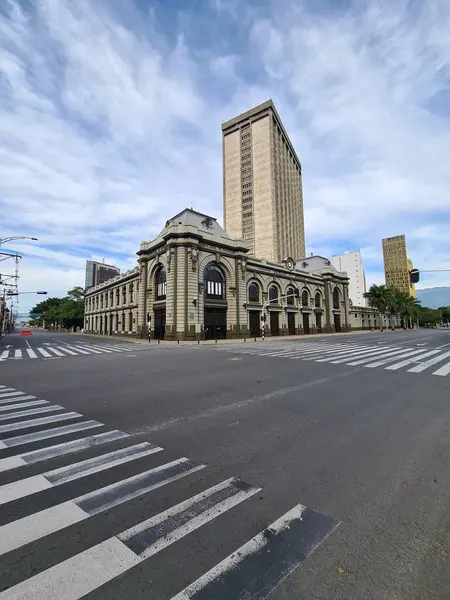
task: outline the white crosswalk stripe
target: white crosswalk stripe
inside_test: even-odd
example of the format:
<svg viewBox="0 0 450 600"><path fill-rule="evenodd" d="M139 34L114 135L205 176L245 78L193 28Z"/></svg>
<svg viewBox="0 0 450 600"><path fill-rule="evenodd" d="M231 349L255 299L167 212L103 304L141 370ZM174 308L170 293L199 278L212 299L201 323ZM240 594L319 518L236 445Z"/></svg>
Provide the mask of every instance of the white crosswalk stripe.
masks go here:
<svg viewBox="0 0 450 600"><path fill-rule="evenodd" d="M214 527L219 534L210 538L221 551L223 546L221 531L232 523L239 525L242 510L262 489L233 477L221 481L219 472L214 476L215 481L198 476L207 466L184 457L168 460L163 449L146 441L133 444L131 436L117 430L93 434L87 428L70 430L78 437L67 442L51 443L43 448L27 450L27 446L40 439L49 439L48 430L37 431L45 435L21 440L21 452L11 456L2 456L4 450L15 446L7 443L15 438L2 438L0 445L0 473L8 478L0 488L0 516L9 515L0 525L0 570L8 576L8 582L1 580L0 600L78 600L107 583L115 585L117 576L140 577L139 570L131 570L134 566L145 563L169 547L184 540L205 526ZM246 586L251 582L261 600L267 597L287 573L300 564L340 523L298 504L260 533L258 519L247 543L184 590L177 589L175 598L182 600L200 597L243 600L248 597ZM237 561L245 574L244 584L224 583L232 563ZM110 514L117 508L122 516L117 523L122 522L127 512L129 524L118 529L110 519L96 520L91 517ZM166 487L184 481L181 496L171 505ZM80 536L77 544L70 541L84 528L97 530L91 542ZM141 509L148 507L148 514L137 517L132 502L142 498ZM17 416L50 408L64 410L60 405L12 412ZM254 569L254 562L260 560L261 567L267 563L267 555L272 556L271 569ZM69 483L73 486L63 499L55 488ZM28 474L25 467L42 463L41 469ZM54 438L64 437L69 432L60 427ZM159 512L153 510L155 494L159 494ZM76 452L89 451L89 456L76 460ZM55 548L64 543L67 550L60 556ZM215 591L205 595L202 590L212 584ZM167 569L174 568L170 559L165 559ZM170 598L172 591L154 596ZM32 542L34 551L23 548ZM104 446L120 444L105 451ZM76 486L83 486L82 493L76 491ZM49 462L58 459L56 468ZM132 600L120 593L121 599ZM236 549L227 545L228 552ZM133 474L126 473L133 467Z"/></svg>
<svg viewBox="0 0 450 600"><path fill-rule="evenodd" d="M4 350L0 352L0 370L1 368L1 363L12 360L23 361L27 359L63 359L105 354L106 355L114 355L124 353L130 353L145 350L150 350L161 349L165 347L157 345L148 346L140 344L126 344L120 345L100 343L80 342L71 344L64 342L58 343L46 343L45 347L41 346L23 348L12 348Z"/></svg>
<svg viewBox="0 0 450 600"><path fill-rule="evenodd" d="M348 366L370 368L382 368L389 371L398 371L402 369L409 373L420 373L427 372L432 375L443 376L450 374L450 361L433 371L433 367L446 360L450 359L450 353L445 346L436 348L412 347L382 343L373 344L317 342L285 342L259 342L250 344L245 348L233 346L215 348L216 351L242 355L260 356L264 358L273 359L297 360Z"/></svg>

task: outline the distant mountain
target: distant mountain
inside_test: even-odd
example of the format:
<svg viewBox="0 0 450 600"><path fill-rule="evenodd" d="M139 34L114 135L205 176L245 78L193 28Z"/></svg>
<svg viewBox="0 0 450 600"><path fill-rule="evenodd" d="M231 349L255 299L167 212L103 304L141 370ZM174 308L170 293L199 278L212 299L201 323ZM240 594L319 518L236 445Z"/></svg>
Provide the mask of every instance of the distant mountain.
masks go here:
<svg viewBox="0 0 450 600"><path fill-rule="evenodd" d="M417 299L421 301L421 305L431 308L438 308L442 306L450 306L450 287L436 287L432 288L428 288L419 290L416 291Z"/></svg>

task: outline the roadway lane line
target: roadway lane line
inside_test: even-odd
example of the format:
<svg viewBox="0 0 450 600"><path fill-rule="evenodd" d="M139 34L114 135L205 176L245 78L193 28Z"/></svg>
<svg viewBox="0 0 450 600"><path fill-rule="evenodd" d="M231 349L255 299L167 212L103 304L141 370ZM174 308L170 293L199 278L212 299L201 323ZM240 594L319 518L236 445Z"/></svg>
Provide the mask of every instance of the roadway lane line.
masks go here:
<svg viewBox="0 0 450 600"><path fill-rule="evenodd" d="M0 421L4 421L22 417L49 412L57 411L61 410L65 410L65 408L61 406L57 405L52 405L44 407L25 410L17 411L4 415L0 415Z"/></svg>
<svg viewBox="0 0 450 600"><path fill-rule="evenodd" d="M5 406L0 406L0 412L2 412L20 409L27 408L32 406L36 406L45 404L49 404L49 402L45 400L34 400L36 401L22 403L20 404L9 404Z"/></svg>
<svg viewBox="0 0 450 600"><path fill-rule="evenodd" d="M402 355L408 350L404 348L403 349L392 351L391 349L387 350L385 349L380 352L376 357L388 357L398 355ZM363 359L347 363L348 366L355 366L371 362L375 357L370 356Z"/></svg>
<svg viewBox="0 0 450 600"><path fill-rule="evenodd" d="M27 400L35 399L36 397L37 396L29 395L24 395L18 396L14 395L14 397L9 397L5 399L1 399L0 401L0 405L4 405L10 403L18 403ZM23 392L20 393L23 394Z"/></svg>
<svg viewBox="0 0 450 600"><path fill-rule="evenodd" d="M205 467L193 462L186 458L181 458L102 488L76 498L43 510L9 523L0 527L0 555L11 551L40 538L65 528L72 524L88 518L94 515L175 481ZM67 599L65 595L56 597Z"/></svg>
<svg viewBox="0 0 450 600"><path fill-rule="evenodd" d="M424 358L435 355L441 351L438 350L432 350L420 355L419 357L414 356L401 361L392 365L384 368L387 370L397 370L412 363L420 361ZM426 349L421 349L424 350Z"/></svg>
<svg viewBox="0 0 450 600"><path fill-rule="evenodd" d="M119 465L139 459L161 451L163 449L146 442L140 444L118 450L47 472L40 475L29 477L16 482L0 486L0 505L9 502L34 494L40 491L82 478L97 473L101 472Z"/></svg>
<svg viewBox="0 0 450 600"><path fill-rule="evenodd" d="M207 490L143 522L132 528L66 560L15 586L6 592L5 599L42 600L77 600L151 556L233 508L260 490L241 481L230 479ZM74 510L73 518L77 517Z"/></svg>
<svg viewBox="0 0 450 600"><path fill-rule="evenodd" d="M438 356L436 356L425 362L417 365L409 369L408 368L408 372L412 372L417 373L421 372L426 369L435 364L444 360L450 356L450 352L446 352Z"/></svg>
<svg viewBox="0 0 450 600"><path fill-rule="evenodd" d="M450 373L450 362L448 363L431 374L435 375L440 376L445 376Z"/></svg>
<svg viewBox="0 0 450 600"><path fill-rule="evenodd" d="M442 345L437 347L437 349L440 349L446 347L450 345L450 343L446 343L448 344L444 344Z"/></svg>
<svg viewBox="0 0 450 600"><path fill-rule="evenodd" d="M104 424L93 420L89 420L87 421L58 427L42 431L35 432L9 438L4 438L0 440L0 449L2 449L36 442L44 439L48 439L90 429L104 426Z"/></svg>
<svg viewBox="0 0 450 600"><path fill-rule="evenodd" d="M417 355L424 352L423 349L411 351L407 349L403 354L393 357L383 358L382 360L372 363L363 365L367 368L374 368L388 363L393 362L399 358L405 358L410 356Z"/></svg>
<svg viewBox="0 0 450 600"><path fill-rule="evenodd" d="M340 364L354 358L365 357L370 356L377 357L386 353L385 349L376 348L378 349L374 349L356 353L354 356L347 356L344 358L340 358L339 360L331 361L332 364ZM393 350L398 350L399 348L394 347Z"/></svg>
<svg viewBox="0 0 450 600"><path fill-rule="evenodd" d="M64 414L22 421L17 423L0 426L0 433L4 433L18 430L31 428L51 423L82 417L82 415L78 413L74 412L70 412Z"/></svg>
<svg viewBox="0 0 450 600"><path fill-rule="evenodd" d="M22 466L28 465L69 454L96 447L102 444L109 443L130 436L127 434L117 430L107 432L93 435L67 442L27 452L11 457L0 459L0 472L10 470Z"/></svg>
<svg viewBox="0 0 450 600"><path fill-rule="evenodd" d="M335 530L340 523L331 518L298 504L292 509L242 546L194 582L172 598L172 600L202 600L206 599L223 600L263 600L291 573Z"/></svg>
<svg viewBox="0 0 450 600"><path fill-rule="evenodd" d="M56 355L60 357L64 357L65 355L63 353L56 349L51 346L48 346L48 351L55 354Z"/></svg>
<svg viewBox="0 0 450 600"><path fill-rule="evenodd" d="M46 358L52 357L51 356L51 354L46 350L41 347L37 347L36 350Z"/></svg>
<svg viewBox="0 0 450 600"><path fill-rule="evenodd" d="M23 394L23 392L15 390L14 388L4 388L0 393L0 398L11 395L18 395Z"/></svg>
<svg viewBox="0 0 450 600"><path fill-rule="evenodd" d="M72 350L71 350L67 347L57 346L57 349L63 353L64 356L64 353L68 353L67 354L76 356L78 354Z"/></svg>

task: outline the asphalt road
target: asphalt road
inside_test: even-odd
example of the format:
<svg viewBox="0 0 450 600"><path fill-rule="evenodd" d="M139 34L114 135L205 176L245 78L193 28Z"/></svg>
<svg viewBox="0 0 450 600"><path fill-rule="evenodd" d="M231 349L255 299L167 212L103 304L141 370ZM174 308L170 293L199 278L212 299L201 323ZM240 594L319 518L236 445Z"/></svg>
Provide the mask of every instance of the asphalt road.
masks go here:
<svg viewBox="0 0 450 600"><path fill-rule="evenodd" d="M36 333L25 339L14 333L0 340L0 358L8 345L8 355L0 364L0 413L0 486L0 519L0 600L51 598L194 600L300 600L347 599L413 600L450 597L450 377L444 373L450 357L450 330L417 331L272 341L261 343L208 346L133 345L129 342L70 334ZM100 461L89 473L65 466L140 445L108 468ZM37 440L33 435L86 422L98 421L98 427ZM72 450L69 443L106 433L116 440ZM73 353L56 354L51 350L65 347ZM12 358L13 351L21 349L21 358ZM177 511L165 511L184 501ZM136 483L122 483L133 476ZM26 421L39 421L28 428Z"/></svg>

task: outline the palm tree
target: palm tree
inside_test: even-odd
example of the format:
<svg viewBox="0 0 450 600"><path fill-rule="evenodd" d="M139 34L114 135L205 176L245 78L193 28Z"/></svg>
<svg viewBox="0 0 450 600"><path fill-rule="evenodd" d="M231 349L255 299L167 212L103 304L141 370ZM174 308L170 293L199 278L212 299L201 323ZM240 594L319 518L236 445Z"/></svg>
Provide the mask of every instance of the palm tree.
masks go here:
<svg viewBox="0 0 450 600"><path fill-rule="evenodd" d="M380 330L383 331L382 316L384 314L386 314L391 305L392 299L392 293L391 289L384 285L371 284L369 291L364 294L364 297L368 300L369 306L370 306L378 310L379 314L380 324Z"/></svg>

